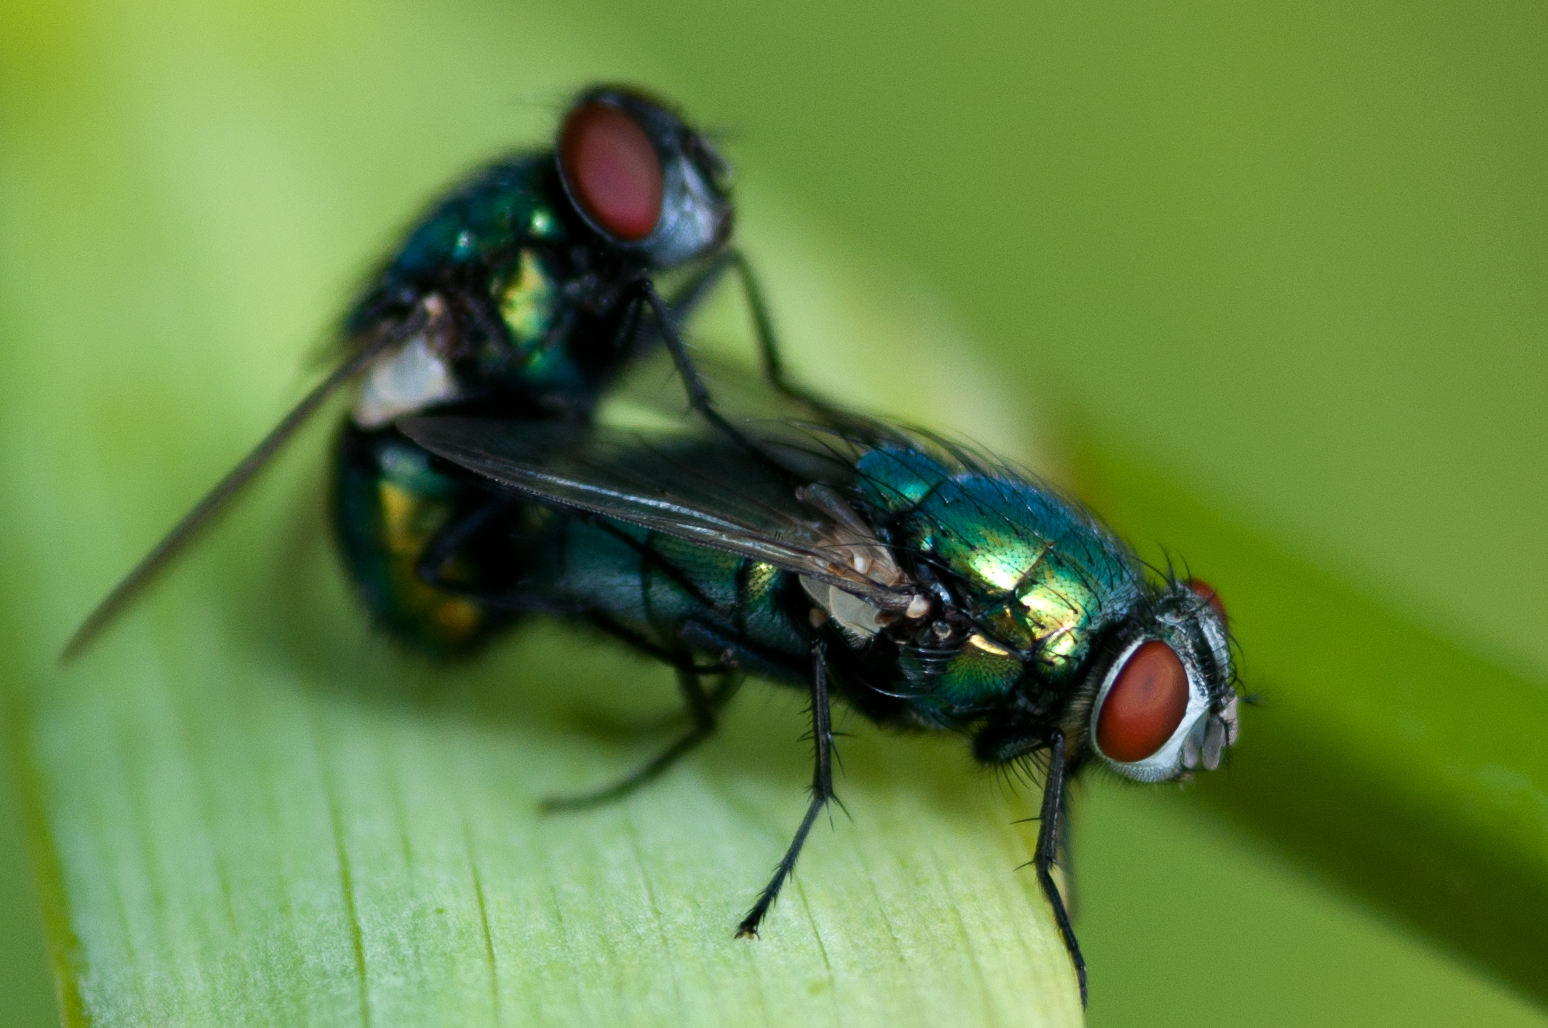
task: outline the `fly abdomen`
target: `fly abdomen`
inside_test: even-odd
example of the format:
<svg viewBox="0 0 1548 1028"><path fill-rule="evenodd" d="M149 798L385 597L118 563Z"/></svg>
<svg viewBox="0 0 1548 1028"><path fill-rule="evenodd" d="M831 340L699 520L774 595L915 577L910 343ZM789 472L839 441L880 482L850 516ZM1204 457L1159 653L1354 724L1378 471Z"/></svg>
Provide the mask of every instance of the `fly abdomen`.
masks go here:
<svg viewBox="0 0 1548 1028"><path fill-rule="evenodd" d="M495 543L515 515L509 499L497 498L459 478L433 469L428 455L390 429L369 432L348 424L340 435L335 466L333 520L340 551L358 593L376 625L410 647L440 658L469 655L515 618L516 608L493 600L521 577L516 551ZM436 548L451 541L445 560L436 559Z"/></svg>
<svg viewBox="0 0 1548 1028"><path fill-rule="evenodd" d="M739 651L745 651L748 663L781 667L786 659L802 660L808 646L790 615L789 592L795 579L767 563L607 519L583 519L550 510L535 533L508 543L527 550L534 572L522 582L528 605L558 610L617 630L622 637L638 639L660 652L690 656L703 663L728 660L737 664Z"/></svg>

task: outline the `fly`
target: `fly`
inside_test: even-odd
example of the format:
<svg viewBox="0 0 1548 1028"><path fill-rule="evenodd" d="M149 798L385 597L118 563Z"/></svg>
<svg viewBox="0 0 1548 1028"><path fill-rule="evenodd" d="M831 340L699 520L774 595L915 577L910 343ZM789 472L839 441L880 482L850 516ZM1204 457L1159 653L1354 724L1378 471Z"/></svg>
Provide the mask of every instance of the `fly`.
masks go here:
<svg viewBox="0 0 1548 1028"><path fill-rule="evenodd" d="M1238 733L1235 675L1224 607L1204 583L1147 571L1132 551L1084 509L1004 463L948 443L853 416L814 427L762 421L738 440L719 434L646 435L434 416L402 422L402 431L430 452L491 481L522 502L522 516L508 520L488 556L514 566L498 602L591 625L674 667L691 726L657 757L614 785L550 805L578 808L621 796L658 775L713 732L730 690L724 680L743 671L809 692L815 753L810 804L781 862L736 931L753 937L782 888L818 815L833 799L830 700L839 699L880 726L957 732L984 765L1039 764L1045 783L1033 866L1075 967L1084 1002L1086 969L1052 870L1064 829L1068 782L1086 766L1101 764L1134 781L1165 782L1219 766Z"/></svg>
<svg viewBox="0 0 1548 1028"><path fill-rule="evenodd" d="M584 89L569 105L550 148L517 153L479 169L431 205L353 303L342 323L343 352L333 370L149 552L83 621L63 650L62 660L76 657L251 480L335 391L358 381L350 416L339 438L334 465L334 523L348 571L374 620L400 642L442 656L469 652L506 625L508 616L423 582L422 564L463 568L471 585L489 576L458 556L459 548L472 544L495 513L483 491L429 467L427 455L392 429L397 419L431 411L469 413L525 421L587 422L616 375L663 341L697 410L711 422L735 434L714 412L677 328L727 271L739 276L768 377L778 391L791 392L784 380L766 310L748 263L731 242L733 219L728 167L707 136L689 125L670 105L631 87L603 85ZM659 273L680 270L687 282L666 300L654 284Z"/></svg>

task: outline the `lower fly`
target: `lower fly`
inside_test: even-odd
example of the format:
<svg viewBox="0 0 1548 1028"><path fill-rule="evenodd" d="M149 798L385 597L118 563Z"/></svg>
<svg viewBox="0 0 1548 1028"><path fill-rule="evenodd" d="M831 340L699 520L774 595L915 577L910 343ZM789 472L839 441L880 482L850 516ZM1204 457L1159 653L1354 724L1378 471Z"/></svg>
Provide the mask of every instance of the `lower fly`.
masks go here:
<svg viewBox="0 0 1548 1028"><path fill-rule="evenodd" d="M1052 869L1065 816L1066 783L1086 766L1100 764L1139 782L1169 781L1219 766L1238 733L1235 678L1224 606L1203 583L1152 573L1101 522L1048 487L985 455L857 416L747 425L734 439L717 432L635 433L438 416L406 421L401 430L422 448L500 488L519 513L487 536L484 556L505 575L482 599L587 625L674 668L690 727L658 756L619 782L549 805L573 808L619 798L660 774L713 734L735 676L747 674L803 689L809 697L815 752L810 803L777 869L737 927L737 936L755 936L796 863L814 821L833 799L831 702L844 702L880 726L955 732L990 766L1035 763L1045 778L1034 866L1085 993L1085 966Z"/></svg>

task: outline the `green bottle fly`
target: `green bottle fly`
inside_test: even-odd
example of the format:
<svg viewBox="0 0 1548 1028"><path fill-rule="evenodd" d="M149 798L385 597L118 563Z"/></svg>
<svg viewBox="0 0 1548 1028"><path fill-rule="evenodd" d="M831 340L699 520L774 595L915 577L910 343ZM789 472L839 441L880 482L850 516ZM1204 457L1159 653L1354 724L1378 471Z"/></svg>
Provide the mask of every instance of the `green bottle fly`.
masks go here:
<svg viewBox="0 0 1548 1028"><path fill-rule="evenodd" d="M735 440L722 434L649 437L595 429L583 435L497 420L431 417L406 421L401 430L427 450L536 504L525 504L489 542L488 559L506 564L505 602L592 625L675 667L692 724L685 735L639 772L612 786L558 805L582 805L617 797L653 777L711 733L735 675L745 672L809 690L816 750L811 804L783 860L738 930L754 935L786 878L819 811L832 799L830 695L883 726L961 732L986 765L1036 761L1046 773L1035 865L1085 990L1085 965L1050 870L1059 844L1068 777L1094 762L1138 781L1165 781L1218 766L1237 735L1237 695L1225 613L1213 591L1199 582L1151 576L1123 543L1079 506L1004 464L957 447L847 414L825 426L760 422Z"/></svg>
<svg viewBox="0 0 1548 1028"><path fill-rule="evenodd" d="M130 572L83 622L63 651L67 659L80 652L266 463L335 390L359 383L335 457L334 523L346 567L375 622L399 641L440 657L470 653L511 620L511 614L462 595L499 572L458 559L457 547L476 543L483 526L504 506L454 472L430 467L425 454L392 428L400 418L437 410L528 421L585 422L620 371L664 343L688 386L690 400L710 421L719 423L679 336L678 326L728 270L740 278L774 388L785 389L763 303L747 262L731 244L733 217L727 166L710 141L665 103L627 86L595 86L580 92L562 119L553 146L515 154L478 170L430 207L355 300L342 325L343 355L337 367ZM654 280L669 271L685 280L673 297L662 299Z"/></svg>

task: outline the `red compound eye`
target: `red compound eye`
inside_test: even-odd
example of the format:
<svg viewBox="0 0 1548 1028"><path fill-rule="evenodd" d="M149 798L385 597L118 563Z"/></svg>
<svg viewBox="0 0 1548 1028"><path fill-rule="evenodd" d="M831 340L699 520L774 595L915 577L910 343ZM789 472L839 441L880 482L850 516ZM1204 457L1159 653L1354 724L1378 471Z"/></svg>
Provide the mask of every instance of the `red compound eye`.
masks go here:
<svg viewBox="0 0 1548 1028"><path fill-rule="evenodd" d="M1228 616L1223 603L1214 587L1204 580L1195 578L1189 581L1189 588L1198 596L1209 603L1213 608L1223 623L1228 623Z"/></svg>
<svg viewBox="0 0 1548 1028"><path fill-rule="evenodd" d="M1175 652L1164 642L1150 641L1139 646L1128 658L1105 697L1097 720L1096 741L1103 754L1119 763L1131 763L1151 757L1171 738L1186 712L1189 695L1187 674Z"/></svg>
<svg viewBox="0 0 1548 1028"><path fill-rule="evenodd" d="M621 240L634 243L651 235L660 216L663 197L663 172L657 150L643 129L629 115L615 107L595 101L576 108L568 115L560 134L559 155L564 178L577 202L600 229Z"/></svg>

